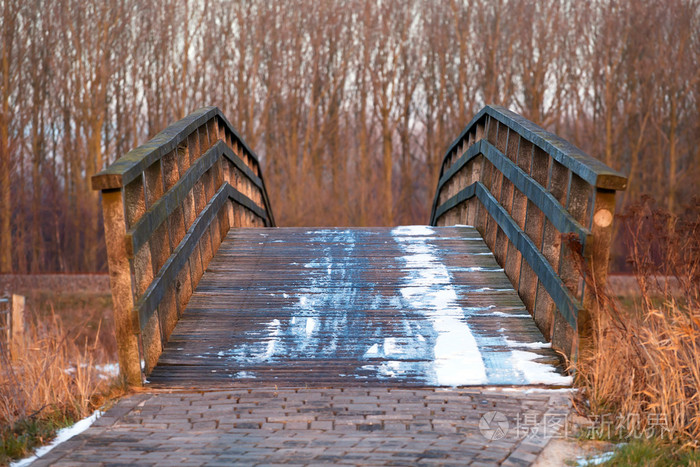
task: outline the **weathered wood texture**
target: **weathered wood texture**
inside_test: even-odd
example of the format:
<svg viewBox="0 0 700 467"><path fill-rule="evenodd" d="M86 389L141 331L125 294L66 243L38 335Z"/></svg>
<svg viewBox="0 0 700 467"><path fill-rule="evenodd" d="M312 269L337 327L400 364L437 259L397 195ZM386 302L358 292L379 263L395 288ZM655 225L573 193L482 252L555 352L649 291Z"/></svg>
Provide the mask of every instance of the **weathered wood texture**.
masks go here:
<svg viewBox="0 0 700 467"><path fill-rule="evenodd" d="M92 178L93 189L102 191L103 212L121 377L131 385L141 385L144 375L152 370L178 319L225 235L231 227L273 226L274 222L257 156L248 147L217 108L208 107L199 110L167 128L145 144L133 150Z"/></svg>
<svg viewBox="0 0 700 467"><path fill-rule="evenodd" d="M584 280L571 257L571 252L562 239L563 234L574 234L583 247L583 253L596 284L603 284L606 279L616 191L625 189L627 181L625 177L557 136L544 130L521 116L502 107L488 105L478 114L449 148L442 163L431 215L431 225L470 224L477 228L516 289L542 332L555 348L571 358L576 357L580 337L587 333L588 315L596 309L592 294L584 288Z"/></svg>
<svg viewBox="0 0 700 467"><path fill-rule="evenodd" d="M9 347L9 344L11 340L12 331L11 322L12 317L11 310L11 300L9 296L0 296L0 345L3 345L3 350Z"/></svg>
<svg viewBox="0 0 700 467"><path fill-rule="evenodd" d="M561 380L558 355L547 345L514 289L475 229L462 227L423 228L419 231L383 228L344 229L312 228L231 229L201 281L149 378L151 387L192 388L249 386L308 387L387 385L395 387L476 384L507 385L532 384L556 384ZM554 379L537 380L517 364L518 356L526 356L529 364L552 370ZM471 341L475 352L467 352L468 358L458 358ZM477 376L479 368L486 368L482 380Z"/></svg>
<svg viewBox="0 0 700 467"><path fill-rule="evenodd" d="M9 351L9 355L12 360L18 359L22 346L26 345L25 338L25 321L24 317L25 307L25 296L13 294L9 294L6 296L0 296L0 345L3 352Z"/></svg>

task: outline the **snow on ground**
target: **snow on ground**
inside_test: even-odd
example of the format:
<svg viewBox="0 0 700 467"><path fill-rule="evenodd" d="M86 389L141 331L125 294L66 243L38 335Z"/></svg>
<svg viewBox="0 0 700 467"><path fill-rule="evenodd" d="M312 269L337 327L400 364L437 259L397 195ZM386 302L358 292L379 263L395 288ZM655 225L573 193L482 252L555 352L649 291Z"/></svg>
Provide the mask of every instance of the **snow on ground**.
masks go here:
<svg viewBox="0 0 700 467"><path fill-rule="evenodd" d="M528 313L517 313L519 314L508 313L497 311L496 312L492 312L488 314L491 316L510 318L531 318L531 315Z"/></svg>
<svg viewBox="0 0 700 467"><path fill-rule="evenodd" d="M538 349L547 348L551 348L551 343L543 342L524 342L514 341L509 339L505 336L505 341L508 346L518 348L518 347L523 348ZM508 331L503 330L504 333Z"/></svg>
<svg viewBox="0 0 700 467"><path fill-rule="evenodd" d="M109 379L117 377L119 374L119 363L108 363L106 364L96 365L95 367L98 373L99 379Z"/></svg>
<svg viewBox="0 0 700 467"><path fill-rule="evenodd" d="M94 369L96 370L98 378L105 380L111 379L117 377L119 373L119 367L118 363L109 363L105 364L100 364L94 365ZM72 375L72 374L76 373L78 366L74 365L65 369L64 368L64 373ZM88 368L88 363L83 363L79 365L80 370Z"/></svg>
<svg viewBox="0 0 700 467"><path fill-rule="evenodd" d="M48 453L57 446L88 429L103 413L99 410L94 412L91 416L79 421L73 425L60 430L57 432L56 437L50 444L41 447L36 450L34 455L11 464L11 467L24 467L29 465L37 459Z"/></svg>
<svg viewBox="0 0 700 467"><path fill-rule="evenodd" d="M572 377L558 374L554 366L536 361L541 356L537 353L519 350L512 350L511 355L513 366L521 372L529 384L543 384L566 385L572 384Z"/></svg>
<svg viewBox="0 0 700 467"><path fill-rule="evenodd" d="M610 460L614 455L614 451L610 451L612 452L608 452L602 453L591 457L587 457L577 459L576 465L579 467L593 466L602 464Z"/></svg>

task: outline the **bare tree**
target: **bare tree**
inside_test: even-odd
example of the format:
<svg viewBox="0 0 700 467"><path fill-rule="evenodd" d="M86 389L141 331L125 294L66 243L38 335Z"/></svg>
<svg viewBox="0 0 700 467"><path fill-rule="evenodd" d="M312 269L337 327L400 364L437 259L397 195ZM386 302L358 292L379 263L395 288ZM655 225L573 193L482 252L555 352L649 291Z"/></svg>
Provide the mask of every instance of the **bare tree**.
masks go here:
<svg viewBox="0 0 700 467"><path fill-rule="evenodd" d="M2 113L0 117L0 273L13 272L13 260L12 255L13 247L12 222L13 204L11 188L11 178L18 155L18 146L22 143L20 133L17 129L22 127L19 99L23 58L25 54L23 43L23 34L20 30L22 7L23 2L15 0L4 0L1 5L2 11L2 61L0 70L2 82Z"/></svg>
<svg viewBox="0 0 700 467"><path fill-rule="evenodd" d="M332 0L323 2L250 0L245 2L174 0L57 0L0 0L2 45L0 69L0 272L105 270L98 196L90 188L90 176L175 120L203 105L218 105L262 160L278 223L285 225L366 225L425 222L441 158L446 148L483 104L503 104L567 138L606 163L631 174L631 185L622 202L629 202L646 193L662 198L669 209L679 211L684 199L695 194L700 170L700 9L698 0L645 1L611 0L587 2L476 0L412 1Z"/></svg>

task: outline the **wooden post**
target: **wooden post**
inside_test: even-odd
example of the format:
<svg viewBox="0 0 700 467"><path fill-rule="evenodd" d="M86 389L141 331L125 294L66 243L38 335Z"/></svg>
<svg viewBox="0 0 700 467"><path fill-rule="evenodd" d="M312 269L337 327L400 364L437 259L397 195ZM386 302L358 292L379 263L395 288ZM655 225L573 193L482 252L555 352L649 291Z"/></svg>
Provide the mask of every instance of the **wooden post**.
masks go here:
<svg viewBox="0 0 700 467"><path fill-rule="evenodd" d="M103 213L110 279L110 285L112 294L116 337L121 379L131 386L142 386L142 378L137 333L139 329L138 317L135 311L134 303L132 277L124 237L126 230L125 210L123 200L123 191L120 189L102 190Z"/></svg>
<svg viewBox="0 0 700 467"><path fill-rule="evenodd" d="M10 322L11 316L10 303L10 298L2 296L0 296L0 331L2 331L2 335L0 335L0 345L5 346L9 345L11 338L11 329Z"/></svg>
<svg viewBox="0 0 700 467"><path fill-rule="evenodd" d="M593 203L594 207L591 222L592 243L586 244L584 254L589 262L592 278L592 283L595 287L602 288L606 284L610 247L612 240L614 211L615 207L615 190L596 188ZM595 297L595 293L589 286L585 286L583 297L584 313L579 314L578 323L579 339L588 337L591 330L591 315L598 312L598 305Z"/></svg>
<svg viewBox="0 0 700 467"><path fill-rule="evenodd" d="M16 360L20 354L25 342L24 339L25 324L24 322L25 296L13 294L11 298L10 323L9 337L10 347L10 352L13 360Z"/></svg>

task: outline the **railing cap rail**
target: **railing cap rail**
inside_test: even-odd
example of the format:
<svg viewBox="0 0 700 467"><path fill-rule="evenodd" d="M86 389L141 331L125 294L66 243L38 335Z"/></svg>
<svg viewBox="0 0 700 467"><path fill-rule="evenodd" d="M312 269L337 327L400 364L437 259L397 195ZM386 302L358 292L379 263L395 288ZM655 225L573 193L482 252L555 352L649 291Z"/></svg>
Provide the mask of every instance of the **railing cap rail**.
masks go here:
<svg viewBox="0 0 700 467"><path fill-rule="evenodd" d="M474 117L455 141L451 144L444 157L441 172L444 168L444 161L460 143L479 120L488 115L510 128L549 154L554 159L575 173L589 184L599 188L614 190L624 190L627 185L627 176L609 167L599 160L591 156L564 139L544 129L518 114L504 107L495 105L487 105Z"/></svg>
<svg viewBox="0 0 700 467"><path fill-rule="evenodd" d="M176 148L195 130L211 119L218 116L224 123L247 153L259 167L259 160L257 156L247 145L223 114L217 106L207 106L199 109L166 128L147 142L130 151L103 170L92 176L91 180L93 190L104 190L121 188L132 181L149 166Z"/></svg>

